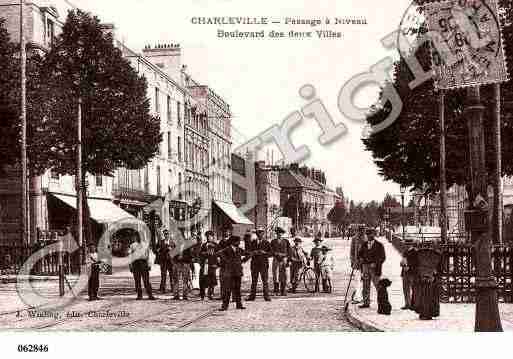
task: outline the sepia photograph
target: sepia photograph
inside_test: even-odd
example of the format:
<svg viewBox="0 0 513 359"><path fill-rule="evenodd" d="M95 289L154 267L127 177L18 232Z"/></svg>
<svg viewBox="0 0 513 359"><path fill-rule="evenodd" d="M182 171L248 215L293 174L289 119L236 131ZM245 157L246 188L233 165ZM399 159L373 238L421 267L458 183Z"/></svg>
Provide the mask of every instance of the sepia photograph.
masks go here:
<svg viewBox="0 0 513 359"><path fill-rule="evenodd" d="M513 46L513 2L506 0L286 0L278 1L215 0L0 0L0 350L15 358L31 352L58 357L91 357L88 346L104 354L136 357L168 353L161 343L188 349L177 356L261 357L264 345L276 356L311 357L341 354L383 356L396 344L427 358L418 345L429 348L429 343L467 348L485 333L491 341L513 333L513 156L513 90L510 75ZM493 345L484 343L473 353L455 351L452 355L484 357ZM456 335L471 335L456 345L450 345Z"/></svg>

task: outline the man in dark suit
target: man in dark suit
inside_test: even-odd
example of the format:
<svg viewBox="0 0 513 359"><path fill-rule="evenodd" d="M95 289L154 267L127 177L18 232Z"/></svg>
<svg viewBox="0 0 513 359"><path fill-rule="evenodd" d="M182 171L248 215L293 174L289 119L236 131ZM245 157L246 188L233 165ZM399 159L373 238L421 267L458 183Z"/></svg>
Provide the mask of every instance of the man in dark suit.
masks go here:
<svg viewBox="0 0 513 359"><path fill-rule="evenodd" d="M282 297L287 295L286 289L287 281L287 273L286 269L288 265L288 261L290 257L291 251L290 245L289 241L282 236L285 234L285 230L280 227L276 227L275 232L277 237L270 242L271 250L273 257L273 262L272 267L273 273L274 291L276 295L281 294Z"/></svg>
<svg viewBox="0 0 513 359"><path fill-rule="evenodd" d="M250 258L243 258L244 252L240 247L241 239L239 236L231 236L228 247L225 248L218 253L223 270L222 274L223 278L223 289L222 298L223 302L220 311L227 311L232 295L238 309L246 309L242 304L241 293L241 280L243 273L242 263Z"/></svg>
<svg viewBox="0 0 513 359"><path fill-rule="evenodd" d="M262 281L264 300L266 301L270 301L268 281L269 267L269 258L271 255L271 247L270 242L266 239L264 229L259 228L256 233L257 238L247 243L246 251L251 257L251 262L250 266L251 272L251 291L247 301L254 301L256 297L256 292L259 275Z"/></svg>
<svg viewBox="0 0 513 359"><path fill-rule="evenodd" d="M358 253L358 259L362 266L362 272L363 288L362 293L363 299L363 303L359 308L366 308L370 307L370 285L372 281L377 291L379 281L382 273L382 266L386 258L384 247L381 243L375 240L376 232L373 228L366 229L367 241L362 244Z"/></svg>
<svg viewBox="0 0 513 359"><path fill-rule="evenodd" d="M230 245L230 239L232 232L232 226L228 224L223 229L223 237L219 240L218 245L218 251L220 251L226 248ZM223 299L224 285L223 267L221 267L219 271L219 280L221 295L221 300Z"/></svg>

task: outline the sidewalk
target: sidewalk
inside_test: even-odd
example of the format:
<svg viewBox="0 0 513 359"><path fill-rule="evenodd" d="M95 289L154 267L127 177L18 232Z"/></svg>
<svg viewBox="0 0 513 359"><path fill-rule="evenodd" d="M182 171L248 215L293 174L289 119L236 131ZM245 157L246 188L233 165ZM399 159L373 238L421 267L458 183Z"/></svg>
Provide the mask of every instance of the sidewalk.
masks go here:
<svg viewBox="0 0 513 359"><path fill-rule="evenodd" d="M440 316L430 321L422 321L418 319L418 314L413 311L399 309L405 304L402 289L402 280L400 274L400 263L401 257L398 251L384 237L378 240L384 244L387 258L383 268L383 278L389 278L393 284L388 288L389 298L392 308L392 315L383 315L377 314L376 294L373 286L371 294L372 302L370 308L362 309L355 305L351 304L348 309L348 316L350 320L368 330L397 332L402 331L440 331L463 332L473 332L474 328L475 304L440 304ZM500 304L499 307L504 331L513 331L513 304Z"/></svg>

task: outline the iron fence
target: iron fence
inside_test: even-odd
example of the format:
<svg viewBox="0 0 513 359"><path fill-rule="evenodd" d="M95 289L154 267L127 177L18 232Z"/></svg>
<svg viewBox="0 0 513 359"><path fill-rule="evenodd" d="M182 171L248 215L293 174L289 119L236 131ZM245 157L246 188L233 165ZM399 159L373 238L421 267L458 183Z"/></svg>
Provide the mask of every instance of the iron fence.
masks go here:
<svg viewBox="0 0 513 359"><path fill-rule="evenodd" d="M35 253L46 246L56 242L46 242L30 246L16 245L0 245L0 270L1 274L17 274L25 262ZM32 269L31 275L54 276L58 275L59 267L59 261L57 252L45 256L36 262ZM63 265L65 274L76 274L80 273L80 255L79 251L72 253L63 253Z"/></svg>
<svg viewBox="0 0 513 359"><path fill-rule="evenodd" d="M395 248L402 253L408 248L412 246L419 248L434 248L441 252L442 258L438 276L440 287L440 301L446 303L474 303L476 298L475 286L476 272L474 248L470 243L466 234L449 236L446 244L441 244L439 238L431 238L431 240L403 241L401 237L396 235L391 235L391 240ZM513 303L513 248L509 245L497 245L492 247L492 273L496 281L498 298L500 302Z"/></svg>

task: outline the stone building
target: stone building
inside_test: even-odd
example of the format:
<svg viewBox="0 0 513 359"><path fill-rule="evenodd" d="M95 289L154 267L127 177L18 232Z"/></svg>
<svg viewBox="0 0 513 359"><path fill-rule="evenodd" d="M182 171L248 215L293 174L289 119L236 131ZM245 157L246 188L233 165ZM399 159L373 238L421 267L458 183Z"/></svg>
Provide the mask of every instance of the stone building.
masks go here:
<svg viewBox="0 0 513 359"><path fill-rule="evenodd" d="M294 226L298 232L307 235L312 235L323 230L322 226L324 211L324 195L323 188L315 181L304 175L297 164L292 164L287 167L280 168L279 179L279 183L281 190L281 194L280 203L284 210L285 216L291 218Z"/></svg>
<svg viewBox="0 0 513 359"><path fill-rule="evenodd" d="M210 87L199 83L189 76L185 75L186 86L195 100L204 108L206 108L206 116L208 120L209 159L207 171L209 175L209 179L211 200L211 226L213 231L220 235L224 227L228 224L241 224L236 221L247 221L237 216L238 211L232 199L232 163L231 112L229 104Z"/></svg>
<svg viewBox="0 0 513 359"><path fill-rule="evenodd" d="M93 222L98 225L98 232L107 225L118 218L132 216L147 220L148 212L153 213L163 227L169 227L174 220L187 220L196 209L198 202L188 194L193 192L201 194L203 208L208 222L211 210L208 194L209 172L204 169L202 175L199 168L206 168L208 161L208 127L205 107L201 107L184 85L180 45L163 45L147 46L140 55L115 39L115 27L111 24L104 24L103 30L114 34L114 42L136 71L147 80L151 112L161 119L162 142L157 156L141 170L118 169L112 177L87 175L87 196ZM73 176L59 176L49 170L45 175L30 180L30 224L31 242L44 238L52 237L55 232L66 228L76 209L76 194ZM47 51L62 28L69 5L63 0L52 1L56 6L49 6L47 1L40 0L25 4L25 36L31 51ZM0 243L20 244L21 195L20 170L14 167L7 177L0 178ZM19 4L4 0L0 0L0 16L7 20L6 25L14 42L19 38ZM199 133L204 140L199 147L196 142L190 140ZM201 174L200 179L192 175L198 170Z"/></svg>
<svg viewBox="0 0 513 359"><path fill-rule="evenodd" d="M257 202L252 218L257 228L261 227L270 232L275 226L278 220L283 214L283 210L281 202L280 171L279 167L266 165L265 161L260 161L255 163L256 188Z"/></svg>

